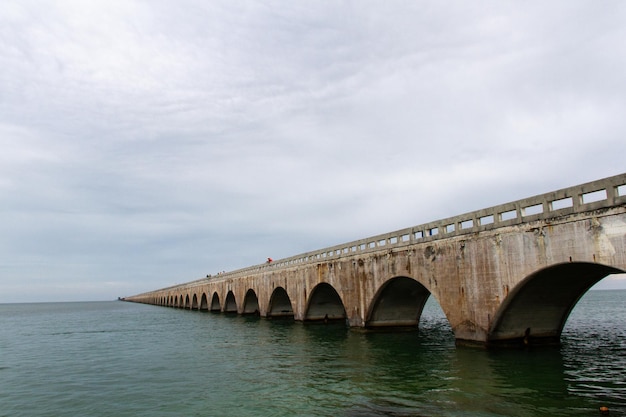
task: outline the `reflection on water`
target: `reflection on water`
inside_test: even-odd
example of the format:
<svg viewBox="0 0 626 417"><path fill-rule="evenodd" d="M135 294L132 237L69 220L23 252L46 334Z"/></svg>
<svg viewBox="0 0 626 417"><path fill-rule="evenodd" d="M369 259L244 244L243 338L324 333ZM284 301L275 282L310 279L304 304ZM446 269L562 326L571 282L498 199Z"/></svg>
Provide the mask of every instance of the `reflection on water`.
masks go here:
<svg viewBox="0 0 626 417"><path fill-rule="evenodd" d="M0 415L21 416L94 415L103 416L350 416L597 416L599 405L609 405L612 415L626 415L626 334L625 292L589 292L574 310L563 333L563 346L516 350L489 350L455 346L454 337L442 312L432 300L425 307L419 332L366 332L350 330L340 324L304 325L290 321L195 312L126 303L86 303L0 306Z"/></svg>
<svg viewBox="0 0 626 417"><path fill-rule="evenodd" d="M580 300L566 324L562 338L562 353L565 360L565 377L570 393L609 405L611 410L620 411L620 415L626 415L626 290L590 291Z"/></svg>

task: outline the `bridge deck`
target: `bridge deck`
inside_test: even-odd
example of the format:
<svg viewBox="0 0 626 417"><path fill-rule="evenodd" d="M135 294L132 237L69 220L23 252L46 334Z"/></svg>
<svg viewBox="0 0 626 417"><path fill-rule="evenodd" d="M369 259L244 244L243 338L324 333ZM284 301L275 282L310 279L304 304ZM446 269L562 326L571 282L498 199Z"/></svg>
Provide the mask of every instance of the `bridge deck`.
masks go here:
<svg viewBox="0 0 626 417"><path fill-rule="evenodd" d="M545 220L588 211L613 207L626 204L626 173L618 175L487 208L387 233L369 237L281 259L275 260L271 264L264 263L222 273L218 276L212 276L211 279L230 279L255 273L260 273L264 270L281 268L333 260L349 255L373 253L385 248L391 250L412 244L432 241L540 220ZM181 285L191 285L204 282L208 278L202 278Z"/></svg>

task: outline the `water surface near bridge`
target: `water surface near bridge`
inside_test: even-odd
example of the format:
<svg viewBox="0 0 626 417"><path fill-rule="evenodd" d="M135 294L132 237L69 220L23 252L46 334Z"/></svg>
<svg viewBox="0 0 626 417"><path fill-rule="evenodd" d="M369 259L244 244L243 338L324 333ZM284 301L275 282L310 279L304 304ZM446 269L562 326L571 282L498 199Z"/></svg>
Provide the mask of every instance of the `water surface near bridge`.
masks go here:
<svg viewBox="0 0 626 417"><path fill-rule="evenodd" d="M0 416L258 416L599 416L598 406L608 405L612 415L626 415L626 291L592 291L585 295L569 318L560 348L491 351L455 346L454 338L438 306L430 300L425 309L420 333L362 333L337 325L304 325L292 322L195 312L122 302L10 304L0 306Z"/></svg>

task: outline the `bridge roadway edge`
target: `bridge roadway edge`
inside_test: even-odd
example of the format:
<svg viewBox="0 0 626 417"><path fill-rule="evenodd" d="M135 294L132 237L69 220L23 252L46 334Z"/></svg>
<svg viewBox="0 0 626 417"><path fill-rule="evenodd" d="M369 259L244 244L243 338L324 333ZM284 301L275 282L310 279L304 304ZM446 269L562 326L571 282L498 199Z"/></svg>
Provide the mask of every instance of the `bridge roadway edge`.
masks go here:
<svg viewBox="0 0 626 417"><path fill-rule="evenodd" d="M259 265L208 279L203 279L130 297L124 300L170 306L172 298L206 297L209 304L215 295L220 299L220 311L227 311L226 298L232 292L238 314L245 313L244 301L249 290L253 290L258 304L258 314L265 317L272 315L272 297L278 287L284 289L291 303L294 320L302 321L322 318L313 315L312 295L323 283L335 290L345 311L344 317L351 327L367 327L386 287L404 277L417 282L437 299L459 341L484 344L492 342L527 339L527 328L536 339L557 340L570 310L581 295L607 273L626 271L626 199L623 193L626 174L617 176L420 226L277 261L275 265ZM528 305L523 308L511 301L512 295L525 293L519 288L539 271L550 269L557 272L569 269L576 282L572 283L557 273L543 277L539 286L536 279L528 288L541 288L541 292L520 296ZM606 200L584 204L583 196L605 189ZM552 209L552 203L571 197L572 207ZM541 206L545 212L523 216L523 210L531 206ZM505 210L517 212L516 219L502 219ZM472 219L473 227L463 233L462 222ZM494 223L485 225L477 220L491 215ZM178 306L201 309L201 305L178 302ZM428 236L434 226L446 236ZM388 297L388 303L401 300L397 295ZM397 324L390 315L383 324ZM332 304L332 299L322 299L319 304ZM535 318L542 315L550 318L543 322ZM511 318L509 306L519 319ZM586 271L584 276L578 277L577 270ZM551 305L550 299L564 298ZM562 288L576 287L569 293Z"/></svg>

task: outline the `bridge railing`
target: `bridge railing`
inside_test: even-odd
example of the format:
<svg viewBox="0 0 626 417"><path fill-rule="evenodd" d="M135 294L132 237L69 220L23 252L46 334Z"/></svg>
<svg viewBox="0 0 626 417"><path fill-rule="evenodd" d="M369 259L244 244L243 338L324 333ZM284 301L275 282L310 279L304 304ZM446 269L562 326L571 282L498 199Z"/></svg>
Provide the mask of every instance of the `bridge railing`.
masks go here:
<svg viewBox="0 0 626 417"><path fill-rule="evenodd" d="M268 263L251 266L209 278L204 278L181 285L176 285L169 288L191 287L204 284L209 280L223 280L261 273L279 268L288 268L310 263L316 263L333 260L346 256L375 252L385 248L391 250L418 243L431 241L540 220L547 220L572 214L608 208L626 204L626 173L619 175L487 208L403 229L281 259Z"/></svg>

